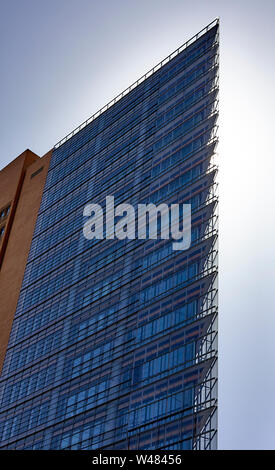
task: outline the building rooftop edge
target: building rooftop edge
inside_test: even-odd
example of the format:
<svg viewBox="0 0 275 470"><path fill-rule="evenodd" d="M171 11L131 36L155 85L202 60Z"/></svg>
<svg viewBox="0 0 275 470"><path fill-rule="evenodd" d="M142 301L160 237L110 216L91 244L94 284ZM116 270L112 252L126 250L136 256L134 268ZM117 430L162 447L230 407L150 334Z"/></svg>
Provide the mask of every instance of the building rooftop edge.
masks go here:
<svg viewBox="0 0 275 470"><path fill-rule="evenodd" d="M59 141L53 148L54 149L58 148L76 134L82 129L84 128L104 112L126 95L155 72L160 68L167 63L181 52L190 45L215 26L219 24L219 18L217 17L205 27L169 55L137 80L109 102L86 120L84 121L76 128Z"/></svg>
<svg viewBox="0 0 275 470"><path fill-rule="evenodd" d="M41 156L32 151L31 149L27 148L16 157L9 161L5 166L1 167L0 168L0 174L7 169L10 165L14 164L14 162L20 160L18 159L24 160L28 154L32 156L34 159L33 158L33 162L30 163L29 166L36 162L41 160L45 157L47 157L49 153L53 151L53 148L52 148L46 152L46 153Z"/></svg>

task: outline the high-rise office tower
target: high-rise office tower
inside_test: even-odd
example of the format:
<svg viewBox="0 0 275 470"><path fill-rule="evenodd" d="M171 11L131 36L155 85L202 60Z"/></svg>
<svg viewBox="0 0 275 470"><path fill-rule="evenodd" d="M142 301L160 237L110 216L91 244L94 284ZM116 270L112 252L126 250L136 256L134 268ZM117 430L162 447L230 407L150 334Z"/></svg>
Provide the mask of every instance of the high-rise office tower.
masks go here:
<svg viewBox="0 0 275 470"><path fill-rule="evenodd" d="M217 191L215 162L218 80L218 23L217 19L59 143L41 160L28 150L0 173L1 192L0 197L1 262L0 279L1 307L0 316L3 365L0 383L0 449L215 449L217 442ZM114 196L116 204L127 203L135 207L139 204L191 204L191 246L185 250L173 250L171 239L121 239L104 236L100 239L87 240L83 234L83 208L88 203L98 204L104 209L107 196ZM14 189L8 194L9 181L14 181Z"/></svg>

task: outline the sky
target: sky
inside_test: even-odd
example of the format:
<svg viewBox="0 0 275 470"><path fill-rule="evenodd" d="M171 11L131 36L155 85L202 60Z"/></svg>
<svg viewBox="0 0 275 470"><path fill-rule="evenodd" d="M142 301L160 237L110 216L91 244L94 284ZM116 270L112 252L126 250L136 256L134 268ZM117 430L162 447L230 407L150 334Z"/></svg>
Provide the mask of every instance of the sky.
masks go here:
<svg viewBox="0 0 275 470"><path fill-rule="evenodd" d="M275 0L168 0L0 0L0 133L1 137L0 169L28 148L41 156L68 133L214 19L220 16L220 101L219 188L220 198L219 217L220 221L219 262L220 313L219 322L219 449L275 449L275 408L274 404L275 386L275 317L273 297L275 264L274 241L274 195L275 156L273 143L275 98L274 86Z"/></svg>

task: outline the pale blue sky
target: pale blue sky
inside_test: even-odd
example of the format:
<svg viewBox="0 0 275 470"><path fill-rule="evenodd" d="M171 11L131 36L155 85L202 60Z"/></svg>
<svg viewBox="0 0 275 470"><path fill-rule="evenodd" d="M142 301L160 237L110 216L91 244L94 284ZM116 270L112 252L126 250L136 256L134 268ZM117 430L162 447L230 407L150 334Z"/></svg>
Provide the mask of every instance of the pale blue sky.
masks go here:
<svg viewBox="0 0 275 470"><path fill-rule="evenodd" d="M275 101L274 84L275 2L270 0L257 1L239 0L100 0L0 0L1 123L0 169L28 147L41 156L70 131L139 77L216 17L221 19L221 44L220 195L220 370L219 448L243 449L275 449L275 408L273 402L275 391L275 322L273 294L274 284L274 177L275 172L273 135Z"/></svg>

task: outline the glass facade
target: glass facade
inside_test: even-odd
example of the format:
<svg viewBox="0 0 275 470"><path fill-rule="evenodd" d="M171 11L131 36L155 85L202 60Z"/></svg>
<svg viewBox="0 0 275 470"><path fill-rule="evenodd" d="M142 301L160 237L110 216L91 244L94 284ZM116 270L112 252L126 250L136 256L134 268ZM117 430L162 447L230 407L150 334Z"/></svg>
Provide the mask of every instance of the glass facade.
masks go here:
<svg viewBox="0 0 275 470"><path fill-rule="evenodd" d="M215 153L217 141L218 73L218 23L216 22L193 41L84 127L54 149L40 207L0 382L0 449L215 449L217 432L217 201ZM104 206L106 195L114 195L116 203L190 203L192 208L191 247L185 251L173 251L171 240L86 240L83 235L83 207L91 201Z"/></svg>

